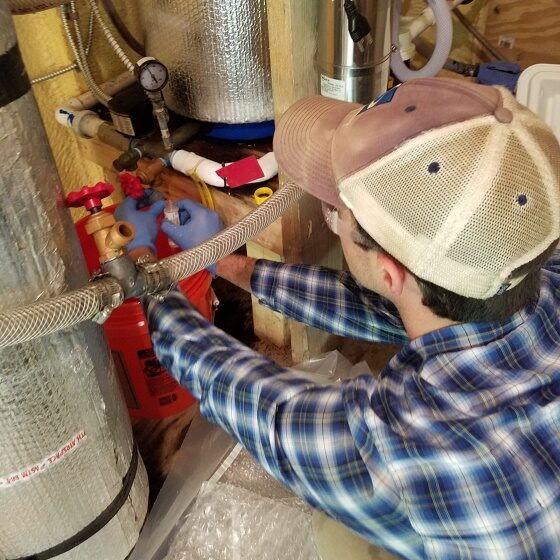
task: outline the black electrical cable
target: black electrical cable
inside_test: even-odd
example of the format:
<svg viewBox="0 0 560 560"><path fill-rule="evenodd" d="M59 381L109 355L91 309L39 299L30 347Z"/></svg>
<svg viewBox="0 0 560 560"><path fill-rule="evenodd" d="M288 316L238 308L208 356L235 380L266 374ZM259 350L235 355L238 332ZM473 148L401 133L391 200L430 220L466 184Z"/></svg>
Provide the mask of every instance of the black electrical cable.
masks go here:
<svg viewBox="0 0 560 560"><path fill-rule="evenodd" d="M453 9L453 12L461 23L480 43L495 59L505 62L510 62L507 58L502 55L488 40L465 16L457 7Z"/></svg>
<svg viewBox="0 0 560 560"><path fill-rule="evenodd" d="M146 54L144 45L140 44L131 33L117 11L112 0L101 0L112 23L122 37L126 42L134 51L143 56Z"/></svg>
<svg viewBox="0 0 560 560"><path fill-rule="evenodd" d="M371 31L371 27L366 17L361 14L355 4L354 0L344 0L344 7L348 20L348 27L349 33L354 43L360 43L360 48L363 48L363 41L370 36Z"/></svg>

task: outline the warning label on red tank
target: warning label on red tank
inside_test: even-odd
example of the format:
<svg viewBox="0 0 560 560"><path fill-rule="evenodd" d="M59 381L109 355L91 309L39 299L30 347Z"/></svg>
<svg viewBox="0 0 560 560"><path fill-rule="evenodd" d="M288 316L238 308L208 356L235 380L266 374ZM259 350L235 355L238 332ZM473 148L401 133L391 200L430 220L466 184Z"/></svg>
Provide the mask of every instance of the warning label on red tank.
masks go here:
<svg viewBox="0 0 560 560"><path fill-rule="evenodd" d="M58 449L43 459L34 464L20 470L14 472L8 475L0 476L0 490L11 487L19 483L24 482L43 472L54 465L61 461L67 456L78 448L87 438L86 431L81 431Z"/></svg>
<svg viewBox="0 0 560 560"><path fill-rule="evenodd" d="M159 397L175 391L179 386L178 382L170 375L155 356L153 349L145 349L138 352L138 356L142 363L143 371L146 380L148 391L152 397Z"/></svg>

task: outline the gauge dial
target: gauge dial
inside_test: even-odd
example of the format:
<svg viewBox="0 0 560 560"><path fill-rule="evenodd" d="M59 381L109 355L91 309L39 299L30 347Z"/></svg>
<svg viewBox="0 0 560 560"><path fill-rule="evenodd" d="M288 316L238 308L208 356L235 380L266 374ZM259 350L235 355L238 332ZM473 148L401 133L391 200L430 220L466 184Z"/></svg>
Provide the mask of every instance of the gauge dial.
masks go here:
<svg viewBox="0 0 560 560"><path fill-rule="evenodd" d="M151 57L146 57L139 61L136 67L136 76L138 81L144 90L151 92L161 91L167 83L169 75L166 66L156 59Z"/></svg>

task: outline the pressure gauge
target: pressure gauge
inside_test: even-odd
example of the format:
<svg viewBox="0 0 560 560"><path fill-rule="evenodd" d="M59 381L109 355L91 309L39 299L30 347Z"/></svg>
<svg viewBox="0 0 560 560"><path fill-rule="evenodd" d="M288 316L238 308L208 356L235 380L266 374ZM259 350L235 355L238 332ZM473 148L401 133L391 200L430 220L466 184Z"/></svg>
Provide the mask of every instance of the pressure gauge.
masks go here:
<svg viewBox="0 0 560 560"><path fill-rule="evenodd" d="M137 62L135 69L135 75L137 80L143 89L148 92L158 92L162 90L167 83L169 75L168 71L165 65L158 60L152 57L144 57Z"/></svg>

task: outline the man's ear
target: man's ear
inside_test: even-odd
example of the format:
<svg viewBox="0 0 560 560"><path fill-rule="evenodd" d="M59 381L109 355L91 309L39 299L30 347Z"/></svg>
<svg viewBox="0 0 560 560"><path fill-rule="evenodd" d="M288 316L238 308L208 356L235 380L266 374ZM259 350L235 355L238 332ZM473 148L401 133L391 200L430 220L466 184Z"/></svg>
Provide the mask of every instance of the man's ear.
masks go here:
<svg viewBox="0 0 560 560"><path fill-rule="evenodd" d="M389 293L390 293L396 296L400 296L403 290L406 278L406 269L397 261L390 256L384 253L379 253L377 258L378 260L378 264L381 269L383 281Z"/></svg>

